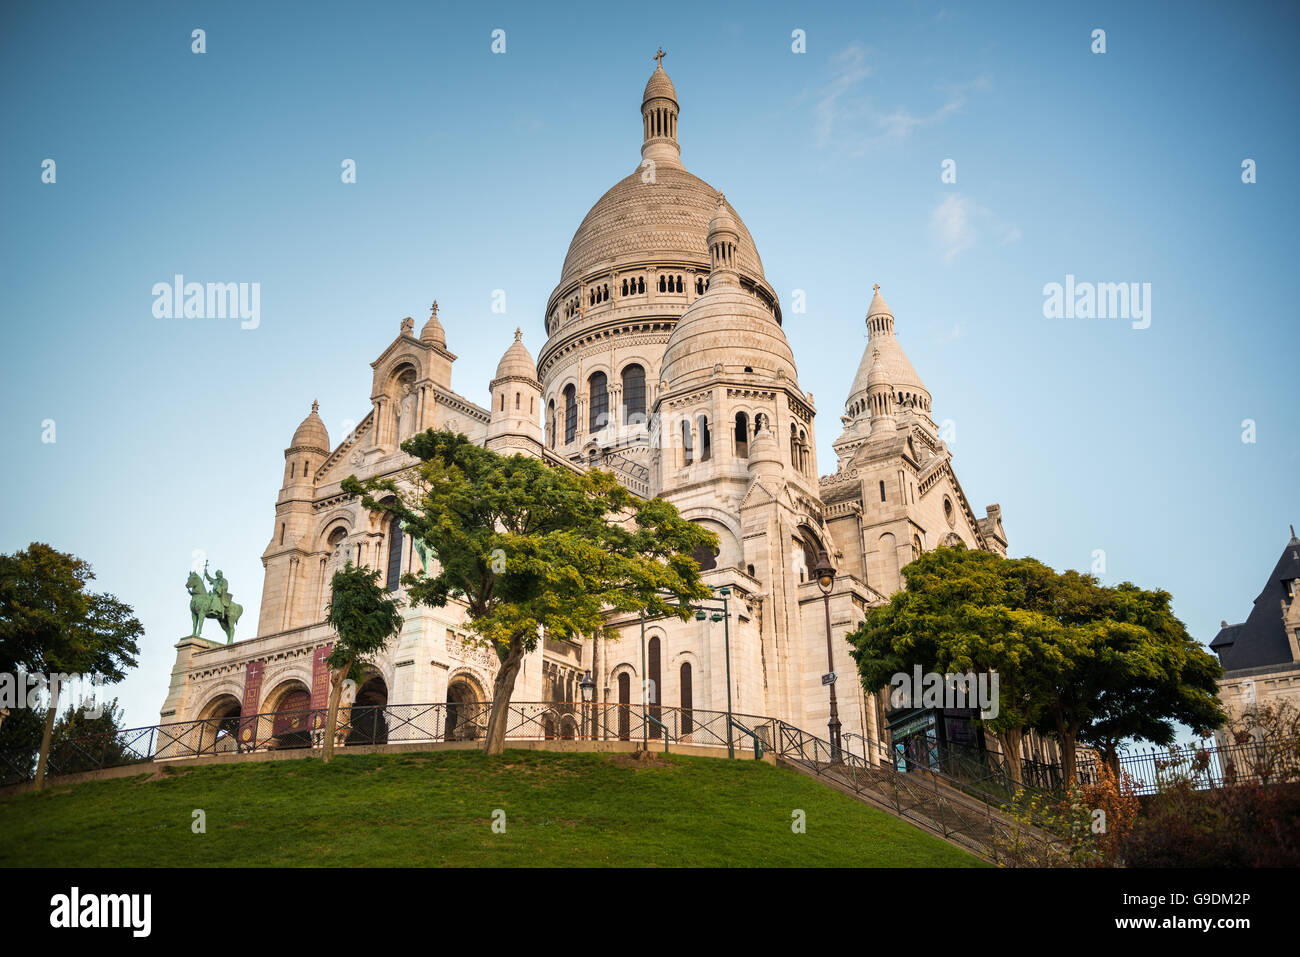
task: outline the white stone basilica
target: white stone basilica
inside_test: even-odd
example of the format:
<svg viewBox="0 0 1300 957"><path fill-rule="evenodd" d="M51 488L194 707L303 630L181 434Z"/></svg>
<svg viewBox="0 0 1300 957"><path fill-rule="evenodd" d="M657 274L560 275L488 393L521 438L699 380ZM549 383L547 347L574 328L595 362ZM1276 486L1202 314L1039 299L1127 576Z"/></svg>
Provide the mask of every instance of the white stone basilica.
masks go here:
<svg viewBox="0 0 1300 957"><path fill-rule="evenodd" d="M180 641L163 723L323 707L325 699L324 649L333 635L323 620L331 574L347 559L382 570L391 587L425 560L399 528L341 492L342 479L401 475L414 461L397 447L409 435L429 428L457 430L497 451L539 456L558 468L608 468L637 496L662 496L719 537L717 557L701 556L706 583L731 590L729 623L733 711L776 717L824 737L830 712L824 674L834 670L844 732L884 740L883 705L862 691L844 636L901 585L899 570L921 551L952 540L1005 554L1006 540L997 505L978 518L963 492L931 416L931 395L895 338L895 318L877 287L867 312L868 344L847 395L834 473L818 478L812 395L801 388L776 293L767 282L754 240L724 195L683 168L677 136L679 99L660 62L644 88L642 163L599 198L576 230L545 314L546 339L535 363L517 330L491 383L487 409L452 390L453 355L436 307L417 335L409 317L373 365L372 408L354 431L333 445L315 406L289 442L270 541L264 552L265 579L256 636L227 645L192 637ZM473 644L460 606L404 608L405 625L358 693L356 705L483 701L492 687L496 655ZM512 698L522 702L580 700L578 682L590 670L599 700L640 706L643 674L640 621L619 620L620 641L545 641L525 662ZM727 706L723 624L706 619L649 623L645 674L662 706L723 711ZM838 571L831 597L832 660L829 664L823 595L810 572L824 548Z"/></svg>

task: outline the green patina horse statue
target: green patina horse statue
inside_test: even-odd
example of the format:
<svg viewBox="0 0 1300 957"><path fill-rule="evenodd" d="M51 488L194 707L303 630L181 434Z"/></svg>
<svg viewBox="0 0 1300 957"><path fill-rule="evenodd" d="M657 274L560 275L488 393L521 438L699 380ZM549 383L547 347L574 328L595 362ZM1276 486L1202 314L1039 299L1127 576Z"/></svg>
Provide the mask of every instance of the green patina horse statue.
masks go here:
<svg viewBox="0 0 1300 957"><path fill-rule="evenodd" d="M200 638L202 624L206 618L216 619L226 635L228 644L233 643L234 630L243 610L242 606L230 600L228 593L224 593L224 579L217 578L222 583L223 591L208 592L201 577L192 570L187 579L187 589L191 596L190 608L193 620L192 635Z"/></svg>

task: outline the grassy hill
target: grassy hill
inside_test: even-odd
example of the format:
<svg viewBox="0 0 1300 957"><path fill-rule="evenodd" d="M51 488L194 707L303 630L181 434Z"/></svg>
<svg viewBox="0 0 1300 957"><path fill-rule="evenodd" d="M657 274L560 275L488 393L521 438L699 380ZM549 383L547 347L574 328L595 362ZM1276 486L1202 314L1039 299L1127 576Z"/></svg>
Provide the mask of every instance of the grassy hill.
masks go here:
<svg viewBox="0 0 1300 957"><path fill-rule="evenodd" d="M489 759L476 751L340 756L328 766L315 759L170 769L151 779L146 775L60 787L54 781L45 793L0 796L0 866L223 866L981 866L977 859L926 833L803 776L765 763L660 755L648 762L625 755L520 751ZM806 812L806 834L792 833L792 811ZM192 833L195 809L206 811L206 834ZM506 833L492 832L493 812L504 810Z"/></svg>

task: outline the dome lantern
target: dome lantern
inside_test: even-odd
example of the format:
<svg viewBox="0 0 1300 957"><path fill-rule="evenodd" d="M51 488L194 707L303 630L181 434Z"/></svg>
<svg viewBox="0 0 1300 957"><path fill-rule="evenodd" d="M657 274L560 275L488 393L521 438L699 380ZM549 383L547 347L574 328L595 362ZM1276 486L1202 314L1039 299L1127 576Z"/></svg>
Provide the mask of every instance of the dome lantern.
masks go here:
<svg viewBox="0 0 1300 957"><path fill-rule="evenodd" d="M708 227L707 240L711 262L710 285L716 282L729 283L737 283L739 276L736 265L736 254L739 242L739 231L734 217L730 211L722 192L717 192L717 207Z"/></svg>
<svg viewBox="0 0 1300 957"><path fill-rule="evenodd" d="M679 110L675 88L662 66L662 58L667 55L660 48L653 58L657 61L657 67L646 84L641 107L643 122L643 134L642 157L655 163L680 166L680 149L677 139L677 121Z"/></svg>

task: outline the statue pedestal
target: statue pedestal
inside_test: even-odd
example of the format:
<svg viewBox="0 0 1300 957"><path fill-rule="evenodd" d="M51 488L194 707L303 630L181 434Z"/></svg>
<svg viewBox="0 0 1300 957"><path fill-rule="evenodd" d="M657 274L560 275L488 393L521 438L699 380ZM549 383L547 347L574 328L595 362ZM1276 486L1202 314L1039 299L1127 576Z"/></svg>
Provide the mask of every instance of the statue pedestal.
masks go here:
<svg viewBox="0 0 1300 957"><path fill-rule="evenodd" d="M189 635L180 639L175 646L177 652L171 675L168 693L160 712L160 723L171 723L178 720L178 714L182 714L188 702L184 701L187 684L187 678L195 653L224 647L224 642L217 642L197 636Z"/></svg>

